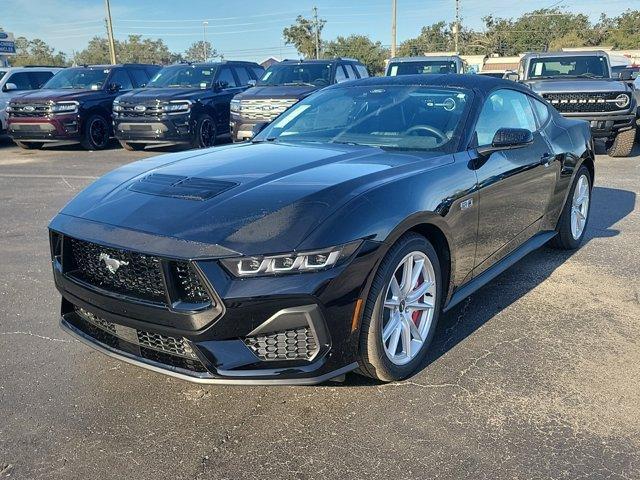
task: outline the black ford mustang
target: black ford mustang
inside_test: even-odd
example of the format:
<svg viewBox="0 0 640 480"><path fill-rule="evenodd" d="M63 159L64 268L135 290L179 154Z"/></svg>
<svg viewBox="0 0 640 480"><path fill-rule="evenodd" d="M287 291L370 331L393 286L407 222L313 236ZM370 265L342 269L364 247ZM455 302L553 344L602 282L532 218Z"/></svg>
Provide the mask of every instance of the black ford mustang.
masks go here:
<svg viewBox="0 0 640 480"><path fill-rule="evenodd" d="M373 78L328 87L293 106L249 143L161 156L120 167L84 190L50 222L50 235L55 282L62 295L62 327L93 347L128 362L188 380L206 383L317 383L353 370L386 381L407 377L419 367L430 345L439 316L532 250L551 240L558 248L577 249L585 233L594 174L594 155L588 123L564 118L530 90L514 83L481 76L438 75Z"/></svg>

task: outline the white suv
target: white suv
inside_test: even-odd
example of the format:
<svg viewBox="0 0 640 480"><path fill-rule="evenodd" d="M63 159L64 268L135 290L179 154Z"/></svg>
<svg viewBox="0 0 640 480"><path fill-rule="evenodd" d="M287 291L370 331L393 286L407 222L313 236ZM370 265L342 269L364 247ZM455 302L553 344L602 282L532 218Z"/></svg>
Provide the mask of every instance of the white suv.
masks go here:
<svg viewBox="0 0 640 480"><path fill-rule="evenodd" d="M7 119L6 108L10 99L22 92L41 88L54 74L58 72L62 68L50 67L0 67L0 133L6 131Z"/></svg>

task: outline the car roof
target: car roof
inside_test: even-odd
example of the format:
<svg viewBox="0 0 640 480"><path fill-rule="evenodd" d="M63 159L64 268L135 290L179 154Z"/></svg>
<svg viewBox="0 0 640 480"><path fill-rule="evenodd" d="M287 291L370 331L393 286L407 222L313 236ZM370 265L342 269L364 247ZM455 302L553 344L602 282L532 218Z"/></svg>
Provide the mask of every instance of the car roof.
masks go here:
<svg viewBox="0 0 640 480"><path fill-rule="evenodd" d="M336 88L352 86L429 86L459 88L487 92L500 87L521 91L525 93L532 94L532 90L528 87L512 81L497 78L485 75L463 74L418 74L414 75L406 75L382 77L370 77L363 79L355 80L340 84L333 85L325 88Z"/></svg>
<svg viewBox="0 0 640 480"><path fill-rule="evenodd" d="M342 62L361 63L359 60L351 58L342 57L323 59L285 59L278 63L293 63L300 64L304 63L315 64L332 63L342 61Z"/></svg>
<svg viewBox="0 0 640 480"><path fill-rule="evenodd" d="M16 67L0 67L0 71L6 72L23 71L48 71L61 70L65 67L45 66L18 66Z"/></svg>
<svg viewBox="0 0 640 480"><path fill-rule="evenodd" d="M211 62L184 62L172 64L166 66L190 66L207 67L211 67L223 65L240 65L261 66L255 62L248 61L232 60L221 60L223 61Z"/></svg>
<svg viewBox="0 0 640 480"><path fill-rule="evenodd" d="M401 57L395 57L390 59L388 63L408 63L412 62L425 61L446 61L461 60L461 57L457 55L443 56L435 56L423 56Z"/></svg>
<svg viewBox="0 0 640 480"><path fill-rule="evenodd" d="M597 50L583 51L569 51L547 52L533 52L527 53L522 57L523 59L538 58L563 57L589 56L593 56L595 55L609 57L605 51L595 49Z"/></svg>

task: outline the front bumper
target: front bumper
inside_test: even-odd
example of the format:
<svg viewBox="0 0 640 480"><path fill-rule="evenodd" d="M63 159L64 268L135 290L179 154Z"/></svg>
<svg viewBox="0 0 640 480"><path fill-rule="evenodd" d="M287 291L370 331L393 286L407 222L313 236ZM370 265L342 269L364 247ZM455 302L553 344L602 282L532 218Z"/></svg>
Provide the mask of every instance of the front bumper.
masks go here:
<svg viewBox="0 0 640 480"><path fill-rule="evenodd" d="M594 138L609 138L613 137L619 132L628 130L634 127L637 118L635 113L627 113L629 114L611 115L602 114L598 115L579 114L563 114L565 117L587 121L590 125L592 134Z"/></svg>
<svg viewBox="0 0 640 480"><path fill-rule="evenodd" d="M7 132L13 140L26 141L50 142L67 141L80 141L81 119L78 114L62 114L48 117L11 117L8 119Z"/></svg>
<svg viewBox="0 0 640 480"><path fill-rule="evenodd" d="M250 120L244 119L239 115L235 113L231 113L230 128L233 142L240 142L244 141L249 140L254 136L253 131L254 128L259 122L255 120Z"/></svg>
<svg viewBox="0 0 640 480"><path fill-rule="evenodd" d="M174 115L160 118L126 117L114 117L113 124L113 128L117 139L125 142L147 144L162 144L166 143L181 144L185 144L190 143L193 136L193 128L190 114L185 114L181 115Z"/></svg>
<svg viewBox="0 0 640 480"><path fill-rule="evenodd" d="M372 242L364 245L350 262L328 270L304 274L240 279L234 278L214 259L203 258L194 262L220 303L220 310L182 311L145 304L77 282L65 273L60 262L53 261L55 283L62 296L61 327L84 342L108 355L151 370L198 383L285 384L313 384L322 382L356 368L359 327L356 305L359 298L364 298L366 286L373 271L379 245ZM151 335L188 344L196 356L197 368L185 366L171 358L152 352L136 343L135 337ZM127 333L113 338L86 322L93 315L112 333L124 329ZM295 349L311 352L307 357L296 357ZM180 252L180 243L177 239L172 252ZM291 340L303 327L307 333ZM77 234L81 229L70 228L68 234ZM292 359L285 356L292 351ZM114 246L110 237L108 244Z"/></svg>

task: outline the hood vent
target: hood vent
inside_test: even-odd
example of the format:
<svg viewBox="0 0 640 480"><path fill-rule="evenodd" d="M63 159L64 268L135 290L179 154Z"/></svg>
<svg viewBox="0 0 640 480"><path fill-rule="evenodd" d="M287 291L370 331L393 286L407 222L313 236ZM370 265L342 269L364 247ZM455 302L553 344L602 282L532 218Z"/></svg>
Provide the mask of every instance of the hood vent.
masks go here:
<svg viewBox="0 0 640 480"><path fill-rule="evenodd" d="M128 189L135 192L161 196L200 201L205 201L237 185L238 183L193 177L189 177L154 173L147 176L129 186Z"/></svg>

